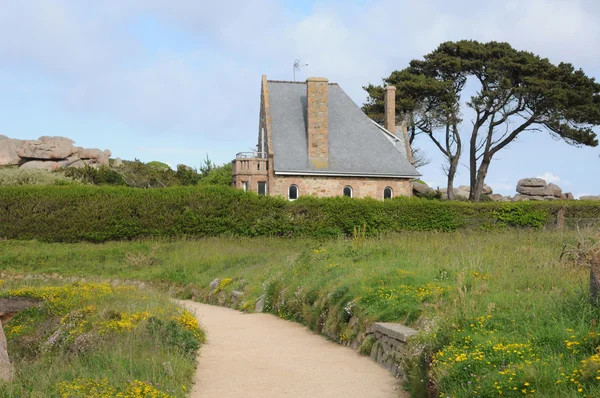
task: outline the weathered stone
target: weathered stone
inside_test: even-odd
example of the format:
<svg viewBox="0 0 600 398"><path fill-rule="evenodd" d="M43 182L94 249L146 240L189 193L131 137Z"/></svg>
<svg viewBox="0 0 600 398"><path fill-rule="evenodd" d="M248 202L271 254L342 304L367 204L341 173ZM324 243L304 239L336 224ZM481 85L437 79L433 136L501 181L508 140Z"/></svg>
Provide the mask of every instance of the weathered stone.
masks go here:
<svg viewBox="0 0 600 398"><path fill-rule="evenodd" d="M85 164L93 165L97 164L107 166L109 165L109 156L106 151L102 151L96 148L88 149L80 147L77 147L78 151L78 157L83 160L88 162ZM107 152L110 153L110 151Z"/></svg>
<svg viewBox="0 0 600 398"><path fill-rule="evenodd" d="M521 187L517 187L517 192L518 192L525 195L532 196L554 196L554 189L548 186L544 187L539 187L519 186Z"/></svg>
<svg viewBox="0 0 600 398"><path fill-rule="evenodd" d="M260 296L255 305L255 312L256 312L260 313L264 311L265 301L266 295L264 294Z"/></svg>
<svg viewBox="0 0 600 398"><path fill-rule="evenodd" d="M87 165L82 160L78 159L78 160L72 163L67 166L69 168L83 168Z"/></svg>
<svg viewBox="0 0 600 398"><path fill-rule="evenodd" d="M380 365L383 361L383 356L384 352L382 348L383 347L379 347L377 354L377 361Z"/></svg>
<svg viewBox="0 0 600 398"><path fill-rule="evenodd" d="M40 301L34 299L23 297L7 297L5 298L0 298L0 318L5 314L22 311L22 310L34 307L40 303Z"/></svg>
<svg viewBox="0 0 600 398"><path fill-rule="evenodd" d="M61 169L61 166L59 162L55 161L32 160L24 163L18 168L23 169L39 169L51 171L56 171Z"/></svg>
<svg viewBox="0 0 600 398"><path fill-rule="evenodd" d="M378 342L375 342L372 347L370 355L371 360L375 361L377 358L377 354L379 349L379 345Z"/></svg>
<svg viewBox="0 0 600 398"><path fill-rule="evenodd" d="M15 165L19 165L22 159L18 155L18 151L23 144L24 140L14 139L8 139L0 140L0 166Z"/></svg>
<svg viewBox="0 0 600 398"><path fill-rule="evenodd" d="M66 137L58 136L43 136L38 138L38 141L44 142L55 141L62 141L71 144L71 145L75 143L76 142Z"/></svg>
<svg viewBox="0 0 600 398"><path fill-rule="evenodd" d="M493 189L489 186L484 184L482 193L488 195L492 195L493 193Z"/></svg>
<svg viewBox="0 0 600 398"><path fill-rule="evenodd" d="M392 338L406 343L409 338L417 333L417 331L413 329L400 324L394 323L375 323L374 326L376 331L382 334Z"/></svg>
<svg viewBox="0 0 600 398"><path fill-rule="evenodd" d="M113 162L112 167L115 168L119 168L123 166L123 163L121 159L120 158L116 158Z"/></svg>
<svg viewBox="0 0 600 398"><path fill-rule="evenodd" d="M413 193L417 196L421 196L419 197L431 195L436 191L426 185L419 182L414 182L412 186Z"/></svg>
<svg viewBox="0 0 600 398"><path fill-rule="evenodd" d="M6 382L10 382L14 376L14 368L9 358L7 348L7 342L5 334L2 325L0 325L0 379Z"/></svg>
<svg viewBox="0 0 600 398"><path fill-rule="evenodd" d="M236 303L240 300L244 293L240 291L232 291L231 294L232 303Z"/></svg>
<svg viewBox="0 0 600 398"><path fill-rule="evenodd" d="M458 188L455 187L453 190L454 198L456 199L460 198L464 199L468 199L470 192L469 190L465 190ZM448 200L447 189L448 188L443 188L439 190L442 194L442 200Z"/></svg>
<svg viewBox="0 0 600 398"><path fill-rule="evenodd" d="M560 198L562 194L562 189L558 186L552 183L549 183L547 187L553 191L552 195L557 198Z"/></svg>
<svg viewBox="0 0 600 398"><path fill-rule="evenodd" d="M394 363L394 364L392 367L391 372L396 378L398 374L398 364Z"/></svg>
<svg viewBox="0 0 600 398"><path fill-rule="evenodd" d="M53 160L60 159L65 159L78 151L72 144L65 141L46 141L44 142L37 140L35 141L25 141L18 151L18 156L22 158L31 159Z"/></svg>
<svg viewBox="0 0 600 398"><path fill-rule="evenodd" d="M520 194L516 194L512 199L513 202L523 201L527 201L530 200L529 196Z"/></svg>
<svg viewBox="0 0 600 398"><path fill-rule="evenodd" d="M221 279L222 278L215 278L214 280L210 282L209 286L211 290L210 293L211 294L216 290L220 283Z"/></svg>
<svg viewBox="0 0 600 398"><path fill-rule="evenodd" d="M521 186L524 187L546 187L547 185L545 180L540 178L525 178L518 181L517 187ZM518 187L517 190L518 192Z"/></svg>
<svg viewBox="0 0 600 398"><path fill-rule="evenodd" d="M584 195L579 198L580 200L591 201L600 201L600 195Z"/></svg>
<svg viewBox="0 0 600 398"><path fill-rule="evenodd" d="M566 194L565 192L566 199L569 200L573 200L575 199L573 194L571 192L567 192Z"/></svg>
<svg viewBox="0 0 600 398"><path fill-rule="evenodd" d="M502 202L507 202L511 200L510 197L507 197L500 194L491 194L490 197L493 200L491 201Z"/></svg>
<svg viewBox="0 0 600 398"><path fill-rule="evenodd" d="M4 135L0 134L0 141L5 140L11 139L10 138Z"/></svg>

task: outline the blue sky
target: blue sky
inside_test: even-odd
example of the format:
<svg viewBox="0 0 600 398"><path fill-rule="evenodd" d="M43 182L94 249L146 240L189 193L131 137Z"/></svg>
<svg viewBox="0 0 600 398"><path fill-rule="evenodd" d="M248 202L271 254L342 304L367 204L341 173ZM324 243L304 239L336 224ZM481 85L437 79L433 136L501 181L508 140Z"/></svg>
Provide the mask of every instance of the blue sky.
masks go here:
<svg viewBox="0 0 600 398"><path fill-rule="evenodd" d="M600 3L581 0L542 0L490 2L463 0L448 2L444 0L400 1L396 0L355 1L327 0L315 2L263 0L253 1L201 2L190 0L105 0L101 2L70 0L22 0L5 4L0 9L0 134L29 140L44 135L62 135L74 139L78 145L112 150L114 157L199 166L206 154L217 163L229 162L237 152L249 150L256 144L261 74L273 79L292 79L292 62L298 58L309 64L297 74L298 81L310 76L324 76L339 84L360 105L366 97L362 85L381 82L382 77L431 51L442 41L466 39L507 41L517 48L528 50L557 62L567 61L600 79ZM577 195L600 194L600 148L573 148L542 133L523 135L493 160L487 182L499 193L512 194L519 178L542 176ZM445 186L441 157L424 136L416 142L433 162L421 170L424 180L435 186ZM461 165L456 186L468 183L468 169ZM471 122L465 113L465 127ZM467 153L461 162L467 165Z"/></svg>

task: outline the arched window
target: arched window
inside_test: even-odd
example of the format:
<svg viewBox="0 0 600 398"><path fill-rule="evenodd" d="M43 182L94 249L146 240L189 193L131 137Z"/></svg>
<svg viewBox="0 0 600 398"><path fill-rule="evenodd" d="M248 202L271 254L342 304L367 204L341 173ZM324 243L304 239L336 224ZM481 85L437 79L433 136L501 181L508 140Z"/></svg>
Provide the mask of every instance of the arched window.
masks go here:
<svg viewBox="0 0 600 398"><path fill-rule="evenodd" d="M393 196L393 191L391 187L386 187L383 192L383 198L386 199L391 199Z"/></svg>
<svg viewBox="0 0 600 398"><path fill-rule="evenodd" d="M297 199L299 195L299 190L297 186L292 184L289 188L288 191L288 197L290 201L293 201Z"/></svg>
<svg viewBox="0 0 600 398"><path fill-rule="evenodd" d="M349 197L353 198L353 191L351 186L345 186L343 190L343 195Z"/></svg>
<svg viewBox="0 0 600 398"><path fill-rule="evenodd" d="M266 196L267 194L267 182L258 182L257 188L258 195Z"/></svg>

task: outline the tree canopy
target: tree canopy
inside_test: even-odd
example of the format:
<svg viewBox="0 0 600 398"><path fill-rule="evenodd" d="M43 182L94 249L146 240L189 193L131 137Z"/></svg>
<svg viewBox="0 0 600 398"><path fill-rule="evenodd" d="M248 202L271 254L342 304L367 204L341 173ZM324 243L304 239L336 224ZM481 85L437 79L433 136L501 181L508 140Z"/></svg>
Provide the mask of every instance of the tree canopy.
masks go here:
<svg viewBox="0 0 600 398"><path fill-rule="evenodd" d="M396 109L398 115L408 121L412 127L413 137L420 132L429 136L449 161L448 175L450 183L453 162L461 155L461 134L466 134L466 128L461 128L461 108L470 108L474 114L468 143L471 195L471 201L479 201L490 163L495 154L513 141L518 135L528 131L543 131L572 145L598 146L598 140L593 128L600 124L600 85L581 70L568 63L555 64L532 53L514 49L507 43L490 42L484 43L468 40L443 43L434 51L424 56L424 60L412 60L407 68L394 72L384 80L384 84L394 84L397 89ZM366 86L369 98L363 110L376 117L383 97L378 86ZM467 81L474 81L478 89L464 102L462 95Z"/></svg>

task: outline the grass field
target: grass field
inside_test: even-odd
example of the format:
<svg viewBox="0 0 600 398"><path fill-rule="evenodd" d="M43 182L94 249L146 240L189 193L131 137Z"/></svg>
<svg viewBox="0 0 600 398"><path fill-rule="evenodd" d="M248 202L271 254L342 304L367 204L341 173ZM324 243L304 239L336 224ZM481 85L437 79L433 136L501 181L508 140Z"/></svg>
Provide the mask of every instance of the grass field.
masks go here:
<svg viewBox="0 0 600 398"><path fill-rule="evenodd" d="M15 368L14 382L0 384L0 397L62 397L66 398L91 397L151 397L162 398L187 396L195 369L196 354L204 336L193 315L182 310L163 294L138 290L131 286L112 287L106 283L49 284L38 281L5 281L0 291L0 297L26 298L33 299L41 304L20 312L4 326L11 359Z"/></svg>
<svg viewBox="0 0 600 398"><path fill-rule="evenodd" d="M0 241L0 270L14 274L39 273L154 281L180 285L179 294L204 300L229 299L232 289L245 293L237 308L252 309L256 300L264 293L266 309L284 318L298 321L343 343L357 341L366 326L374 321L392 321L414 326L422 331L417 343L424 348L422 359L441 397L500 396L534 395L543 397L600 396L600 357L595 350L600 343L598 326L600 311L588 304L589 270L559 258L565 244L575 244L579 237L573 232L507 230L503 231L435 233L409 233L364 239L358 231L353 239L325 240L246 239L152 240L98 244L47 244L36 242ZM415 396L424 396L426 383L413 362L409 387ZM209 296L209 283L215 278L221 278L219 293Z"/></svg>

